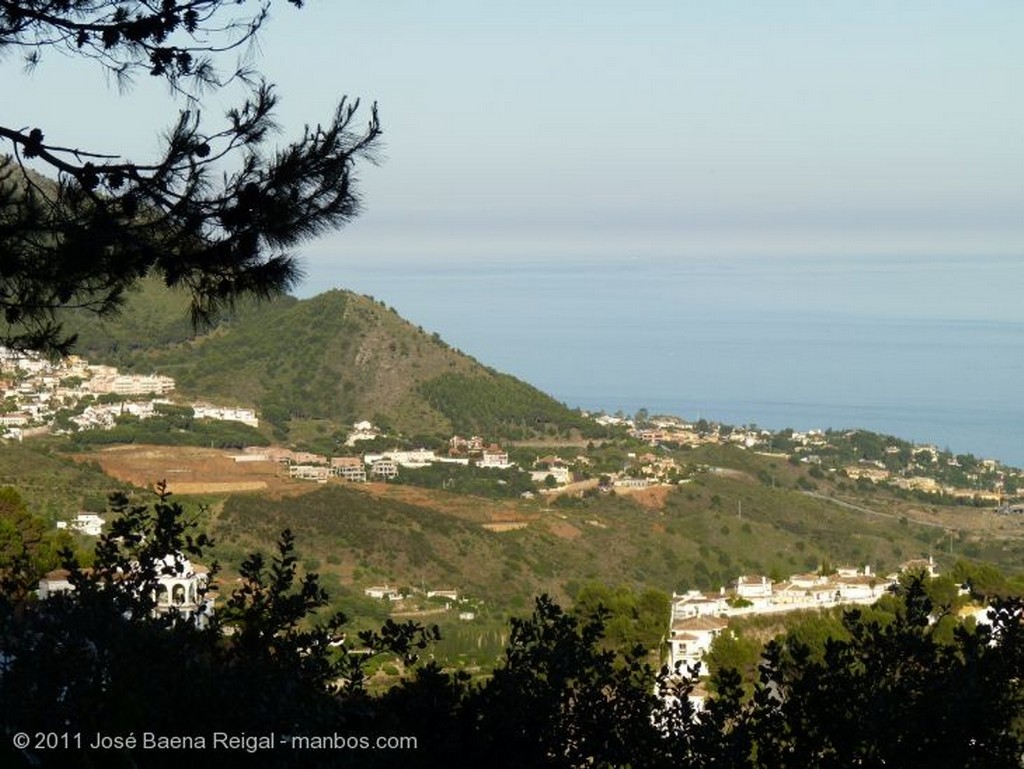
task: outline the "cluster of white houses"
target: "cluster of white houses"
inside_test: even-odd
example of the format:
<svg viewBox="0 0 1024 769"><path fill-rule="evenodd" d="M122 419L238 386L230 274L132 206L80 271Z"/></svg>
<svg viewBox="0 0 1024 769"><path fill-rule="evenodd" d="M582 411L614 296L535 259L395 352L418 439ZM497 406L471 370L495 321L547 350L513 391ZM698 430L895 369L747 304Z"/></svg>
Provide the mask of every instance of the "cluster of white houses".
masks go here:
<svg viewBox="0 0 1024 769"><path fill-rule="evenodd" d="M287 465L290 477L324 483L333 477L352 482L364 482L374 480L387 480L397 476L401 468L421 468L435 464L450 464L467 466L471 463L484 468L508 469L515 466L509 459L508 452L493 443L485 447L481 438L463 439L456 435L451 441L452 446L462 446L469 442L480 446L479 450L464 452L455 448L446 456L427 448L407 449L394 449L381 452L369 452L359 456L329 457L325 455L274 447L252 447L245 449L243 454L232 457L236 462L257 461L276 461ZM355 435L380 437L368 422L355 424ZM361 437L356 440L365 440L369 437Z"/></svg>
<svg viewBox="0 0 1024 769"><path fill-rule="evenodd" d="M156 405L171 403L163 397L175 390L175 381L170 377L154 374L128 374L110 366L89 364L86 360L74 355L60 361L50 361L37 355L13 351L0 346L0 404L7 404L0 416L0 437L17 440L51 431L58 412L77 412L68 419L78 430L109 429L114 427L118 417L129 414L141 420L156 416ZM254 410L197 403L192 405L194 417L239 422L257 427L258 419ZM121 398L154 396L144 400L109 403L83 403L87 398L112 394Z"/></svg>
<svg viewBox="0 0 1024 769"><path fill-rule="evenodd" d="M325 483L334 477L353 482L388 480L397 476L402 468L421 468L437 464L445 464L467 466L471 464L479 468L508 469L515 467L506 450L494 443L487 444L478 436L467 438L455 436L449 440L448 454L440 454L431 448L394 449L355 456L335 457L274 447L249 447L244 454L233 457L236 462L265 460L286 463L290 477ZM618 488L644 488L657 483L679 478L683 469L674 459L647 453L638 457L631 454L632 466L628 472L610 474L611 483ZM571 462L555 455L536 457L529 473L532 481L539 484L567 485L575 481L574 466L588 467L592 462L587 456L578 456ZM367 436L382 436L367 422L357 423L346 445L354 445L357 440L365 440ZM352 441L355 435L365 436Z"/></svg>
<svg viewBox="0 0 1024 769"><path fill-rule="evenodd" d="M87 536L98 537L102 534L102 528L105 523L104 519L95 513L81 512L69 521L58 521L56 525L58 529L75 531Z"/></svg>
<svg viewBox="0 0 1024 769"><path fill-rule="evenodd" d="M444 609L449 610L454 606L458 609L457 616L460 621L471 621L475 619L476 613L469 602L462 598L456 588L436 588L424 591L412 589L411 594L422 594L428 599L440 599L445 601ZM363 592L367 597L392 602L399 602L409 597L396 587L385 584L367 587Z"/></svg>
<svg viewBox="0 0 1024 769"><path fill-rule="evenodd" d="M897 579L897 574L879 577L867 566L863 570L841 569L827 577L818 573L796 574L784 582L774 583L766 576L740 576L728 592L724 588L717 594L706 594L696 591L673 595L668 640L669 652L668 659L670 670L680 662L684 671L702 660L715 638L727 629L729 617L818 609L850 604L871 604L887 592ZM905 563L903 570L923 570L931 577L936 575L933 559Z"/></svg>

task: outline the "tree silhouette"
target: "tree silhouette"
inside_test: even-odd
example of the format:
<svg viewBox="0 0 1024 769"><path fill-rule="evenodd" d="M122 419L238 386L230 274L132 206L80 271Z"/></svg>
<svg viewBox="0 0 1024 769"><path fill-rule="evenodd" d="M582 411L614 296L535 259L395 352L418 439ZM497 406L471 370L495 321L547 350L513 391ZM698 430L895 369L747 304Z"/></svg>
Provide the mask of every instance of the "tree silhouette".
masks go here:
<svg viewBox="0 0 1024 769"><path fill-rule="evenodd" d="M75 591L35 602L0 589L0 766L180 766L182 759L221 766L390 767L474 766L579 769L586 767L742 767L750 769L864 767L1019 767L1024 743L1024 604L1014 598L995 603L991 625L959 625L947 635L933 619L948 609L934 604L923 575L912 575L887 602L890 609L850 609L842 618L844 630L814 649L796 633L769 642L759 665L759 678L750 694L737 671L723 667L713 673L712 694L698 710L693 703L696 668L680 679L651 669L644 646L616 653L605 646L606 609L569 613L545 597L537 598L532 616L512 620L508 648L490 676L476 680L431 663L415 667L413 656L437 635L415 624L390 622L336 648L343 617L317 617L327 598L315 575L300 575L292 535L283 532L273 557L253 555L244 561L236 588L203 623L192 622L183 613L154 611L154 589L161 575L174 574L185 557L199 557L209 544L165 493L150 507L114 497L112 530L99 541L92 570L71 569ZM325 736L407 735L416 738L415 750L269 750L198 753L119 746L96 749L74 743L48 748L14 741L19 733L84 735L210 735L214 733ZM411 673L385 692L370 687L363 674L367 659L381 653L403 657Z"/></svg>
<svg viewBox="0 0 1024 769"><path fill-rule="evenodd" d="M165 734L258 733L329 734L352 722L372 734L370 699L364 687L363 666L377 654L402 655L410 665L434 633L412 623L387 622L380 631L359 634L360 655L331 645L346 618L338 613L319 621L314 615L328 600L315 574L299 575L292 534L282 533L274 557L251 554L240 569L240 582L217 611L204 610L202 623L175 610L155 611L159 577L180 573L188 558L200 558L212 544L162 488L154 505L132 504L124 495L112 495L110 531L97 543L93 568L80 569L70 551L66 555L74 590L34 602L0 588L0 736L0 766L176 766L183 754L119 746L95 751L87 743L93 735ZM246 751L216 753L218 766L338 766L334 757L282 750L268 751L265 764ZM62 744L58 750L13 744L10 735L43 731L82 735L81 740Z"/></svg>
<svg viewBox="0 0 1024 769"><path fill-rule="evenodd" d="M240 64L225 76L214 65L253 41L265 22L272 0L191 0L154 2L113 0L0 0L0 55L19 51L32 66L50 49L102 66L123 86L138 74L162 78L186 103L165 137L161 154L148 163L138 163L109 148L76 148L73 137L55 135L52 127L0 128L0 138L12 151L0 163L0 343L16 348L66 354L75 339L63 331L62 311L73 307L103 314L116 311L126 290L145 274L159 274L166 284L189 290L193 322L202 323L243 295L266 297L290 288L300 274L290 249L313 236L346 223L359 212L352 167L358 158L372 159L381 131L374 105L365 125L357 126L358 103L342 99L327 123L308 128L285 148L267 150L278 96L258 73ZM249 94L219 127L208 127L200 118L201 97L232 84L244 86Z"/></svg>

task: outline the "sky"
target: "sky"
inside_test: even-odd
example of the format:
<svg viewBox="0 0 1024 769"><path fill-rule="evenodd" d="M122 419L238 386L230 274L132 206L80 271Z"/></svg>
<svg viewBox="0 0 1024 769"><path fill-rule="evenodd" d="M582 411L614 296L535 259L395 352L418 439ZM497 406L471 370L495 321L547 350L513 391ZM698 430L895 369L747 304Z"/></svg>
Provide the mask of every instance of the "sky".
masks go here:
<svg viewBox="0 0 1024 769"><path fill-rule="evenodd" d="M874 413L876 429L1024 461L1016 438L1024 429L1015 383L1020 381L1024 266L1024 52L1024 4L1017 0L651 0L620 1L308 0L301 11L277 0L250 62L277 86L281 143L330 116L342 95L378 104L385 134L379 162L357 167L365 211L351 224L296 249L306 276L294 293L306 297L337 286L377 296L405 317L486 363L524 379L572 405L677 404L676 413L781 422L800 428L855 425ZM142 77L123 94L98 69L51 51L29 77L12 54L0 64L0 125L42 128L48 141L147 160L181 107L157 79ZM201 109L211 124L239 99L234 92L208 94Z"/></svg>
<svg viewBox="0 0 1024 769"><path fill-rule="evenodd" d="M277 1L253 61L280 90L282 139L328 116L342 94L378 103L386 136L380 165L359 168L365 213L345 229L303 246L307 292L344 283L346 265L497 261L514 259L559 260L844 254L1019 254L1024 243L1024 99L1024 57L1019 46L1024 7L1018 0L965 2L840 0L569 2L478 3L459 0L361 2L312 0L301 11ZM179 107L156 82L140 82L123 96L96 69L50 54L29 78L10 55L0 70L0 85L5 125L42 127L48 138L71 146L114 147L144 158ZM227 103L218 96L207 100L203 114L214 119Z"/></svg>

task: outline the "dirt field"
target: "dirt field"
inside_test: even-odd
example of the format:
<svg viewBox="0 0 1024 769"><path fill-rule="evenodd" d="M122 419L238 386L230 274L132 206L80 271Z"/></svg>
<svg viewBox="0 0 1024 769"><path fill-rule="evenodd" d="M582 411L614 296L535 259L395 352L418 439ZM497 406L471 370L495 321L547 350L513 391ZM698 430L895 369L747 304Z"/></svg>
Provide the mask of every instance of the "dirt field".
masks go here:
<svg viewBox="0 0 1024 769"><path fill-rule="evenodd" d="M237 452L206 448L127 445L110 447L97 452L73 456L76 461L97 462L106 474L139 487L153 487L161 480L166 481L168 490L175 494L214 494L249 491L267 491L273 493L301 493L312 490L317 485L288 478L286 469L277 462L234 462L231 457Z"/></svg>
<svg viewBox="0 0 1024 769"><path fill-rule="evenodd" d="M127 445L111 447L97 452L74 455L76 461L97 462L108 475L136 486L152 488L163 479L173 494L225 494L237 492L261 492L276 496L308 493L320 487L318 483L289 478L283 465L270 461L235 462L232 458L237 452L208 448ZM447 492L397 484L351 484L349 488L368 495L436 509L475 523L524 525L540 518L540 513L514 500L495 500L455 495ZM345 483L333 479L330 483Z"/></svg>
<svg viewBox="0 0 1024 769"><path fill-rule="evenodd" d="M639 489L621 488L615 488L616 494L626 496L638 504L649 509L659 511L664 508L667 497L675 487L663 485Z"/></svg>
<svg viewBox="0 0 1024 769"><path fill-rule="evenodd" d="M352 488L372 496L399 501L414 505L425 506L448 513L468 521L483 523L506 522L528 522L539 518L539 514L531 510L514 500L497 500L455 495L448 492L398 484L368 483L352 485Z"/></svg>
<svg viewBox="0 0 1024 769"><path fill-rule="evenodd" d="M560 520L555 521L549 521L548 528L554 535L564 539L574 540L582 534L580 529L566 521Z"/></svg>

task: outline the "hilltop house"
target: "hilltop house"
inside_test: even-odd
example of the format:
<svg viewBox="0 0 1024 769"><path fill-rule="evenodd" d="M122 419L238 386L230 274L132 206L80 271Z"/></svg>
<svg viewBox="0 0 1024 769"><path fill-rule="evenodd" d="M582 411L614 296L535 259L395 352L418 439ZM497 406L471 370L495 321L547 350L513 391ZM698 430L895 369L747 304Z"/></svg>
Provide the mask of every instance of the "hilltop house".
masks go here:
<svg viewBox="0 0 1024 769"><path fill-rule="evenodd" d="M193 407L193 414L195 418L206 418L223 421L236 421L255 428L259 425L258 417L253 409L214 406L209 404L195 403Z"/></svg>
<svg viewBox="0 0 1024 769"><path fill-rule="evenodd" d="M381 434L377 428L370 422L365 420L353 423L353 428L346 438L345 445L352 448L358 441L369 441L378 438Z"/></svg>

